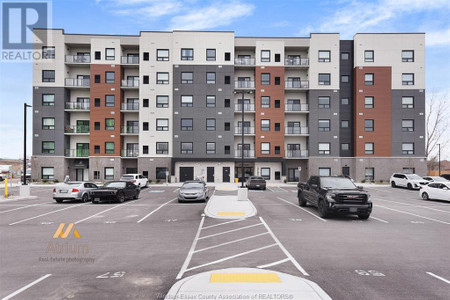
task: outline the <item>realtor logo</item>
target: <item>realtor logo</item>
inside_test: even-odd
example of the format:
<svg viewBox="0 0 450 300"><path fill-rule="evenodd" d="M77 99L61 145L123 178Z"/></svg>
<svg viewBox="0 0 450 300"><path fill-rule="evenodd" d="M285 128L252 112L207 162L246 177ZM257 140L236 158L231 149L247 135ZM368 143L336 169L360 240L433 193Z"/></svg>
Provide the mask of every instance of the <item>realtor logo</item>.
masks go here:
<svg viewBox="0 0 450 300"><path fill-rule="evenodd" d="M81 237L76 229L75 229L72 228L74 227L74 223L69 223L67 228L63 233L64 226L65 228L65 223L60 223L60 224L55 233L53 236L53 238L57 238L59 237L64 239L67 238L71 231L73 230L73 233L76 238L81 238Z"/></svg>

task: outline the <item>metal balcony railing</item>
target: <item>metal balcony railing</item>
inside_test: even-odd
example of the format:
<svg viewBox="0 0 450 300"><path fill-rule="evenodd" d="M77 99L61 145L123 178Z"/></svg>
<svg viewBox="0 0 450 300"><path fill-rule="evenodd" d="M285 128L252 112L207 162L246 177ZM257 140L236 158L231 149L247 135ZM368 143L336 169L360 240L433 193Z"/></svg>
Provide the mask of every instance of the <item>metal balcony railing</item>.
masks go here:
<svg viewBox="0 0 450 300"><path fill-rule="evenodd" d="M238 89L251 89L255 88L255 82L253 81L235 81L235 88Z"/></svg>
<svg viewBox="0 0 450 300"><path fill-rule="evenodd" d="M235 149L235 157L237 158L241 158L242 156L242 151L244 151L243 154L244 154L244 158L253 158L255 157L255 153L254 150L247 150Z"/></svg>
<svg viewBox="0 0 450 300"><path fill-rule="evenodd" d="M138 88L139 86L139 79L126 79L121 81L121 85L122 87L131 88Z"/></svg>
<svg viewBox="0 0 450 300"><path fill-rule="evenodd" d="M309 154L308 150L286 150L285 157L288 158L305 158L309 156Z"/></svg>
<svg viewBox="0 0 450 300"><path fill-rule="evenodd" d="M126 56L122 56L121 59L121 64L139 64L139 57Z"/></svg>
<svg viewBox="0 0 450 300"><path fill-rule="evenodd" d="M288 135L294 135L305 134L309 134L309 128L307 127L285 127L285 134Z"/></svg>
<svg viewBox="0 0 450 300"><path fill-rule="evenodd" d="M91 58L90 55L66 55L65 58L65 62L68 63L89 63L91 62Z"/></svg>
<svg viewBox="0 0 450 300"><path fill-rule="evenodd" d="M139 150L133 149L122 149L121 152L121 156L124 157L138 157L139 153Z"/></svg>
<svg viewBox="0 0 450 300"><path fill-rule="evenodd" d="M285 88L288 89L305 89L309 88L309 81L305 80L289 80L285 81Z"/></svg>
<svg viewBox="0 0 450 300"><path fill-rule="evenodd" d="M251 112L255 111L255 105L252 103L244 103L243 107L245 112ZM235 104L235 111L237 112L241 112L242 110L242 104Z"/></svg>
<svg viewBox="0 0 450 300"><path fill-rule="evenodd" d="M90 152L89 149L65 149L65 157L88 157Z"/></svg>
<svg viewBox="0 0 450 300"><path fill-rule="evenodd" d="M90 79L69 78L66 78L65 81L65 86L74 87L89 87L90 85Z"/></svg>
<svg viewBox="0 0 450 300"><path fill-rule="evenodd" d="M292 112L299 111L309 111L309 105L307 104L301 104L303 103L297 104L293 104L287 103L289 104L285 104L285 111L294 111Z"/></svg>
<svg viewBox="0 0 450 300"><path fill-rule="evenodd" d="M244 134L255 134L255 127L250 127L244 126ZM236 126L235 129L235 134L242 134L242 128L240 126Z"/></svg>
<svg viewBox="0 0 450 300"><path fill-rule="evenodd" d="M90 129L88 125L66 125L64 131L66 133L72 133L76 134L85 133L89 133L90 131Z"/></svg>
<svg viewBox="0 0 450 300"><path fill-rule="evenodd" d="M83 103L75 102L66 102L65 105L65 109L76 110L89 110L90 108L90 102L81 102Z"/></svg>
<svg viewBox="0 0 450 300"><path fill-rule="evenodd" d="M122 126L121 129L121 133L128 134L138 134L139 132L139 126Z"/></svg>
<svg viewBox="0 0 450 300"><path fill-rule="evenodd" d="M139 109L139 104L138 102L135 102L131 103L121 103L121 110L132 111L140 110Z"/></svg>
<svg viewBox="0 0 450 300"><path fill-rule="evenodd" d="M285 65L290 66L309 66L309 59L307 58L285 58Z"/></svg>
<svg viewBox="0 0 450 300"><path fill-rule="evenodd" d="M235 58L235 65L248 66L254 66L255 64L255 59L253 58Z"/></svg>

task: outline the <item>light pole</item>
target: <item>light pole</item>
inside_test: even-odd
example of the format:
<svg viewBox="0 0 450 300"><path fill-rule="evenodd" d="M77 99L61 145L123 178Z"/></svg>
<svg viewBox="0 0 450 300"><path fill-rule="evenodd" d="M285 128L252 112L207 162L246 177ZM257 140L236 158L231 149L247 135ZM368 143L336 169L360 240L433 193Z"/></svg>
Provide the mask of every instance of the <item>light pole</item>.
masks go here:
<svg viewBox="0 0 450 300"><path fill-rule="evenodd" d="M253 92L244 90L239 90L241 91L235 91L236 94L240 93L242 94L241 103L241 188L244 188L245 175L244 168L244 114L245 108L244 106L245 94L250 94Z"/></svg>
<svg viewBox="0 0 450 300"><path fill-rule="evenodd" d="M438 144L438 176L441 176L441 165L440 150L440 144Z"/></svg>
<svg viewBox="0 0 450 300"><path fill-rule="evenodd" d="M27 128L27 108L32 106L25 103L24 104L24 135L23 160L23 185L27 185L26 180L26 158L27 150L26 152L27 146L26 148Z"/></svg>

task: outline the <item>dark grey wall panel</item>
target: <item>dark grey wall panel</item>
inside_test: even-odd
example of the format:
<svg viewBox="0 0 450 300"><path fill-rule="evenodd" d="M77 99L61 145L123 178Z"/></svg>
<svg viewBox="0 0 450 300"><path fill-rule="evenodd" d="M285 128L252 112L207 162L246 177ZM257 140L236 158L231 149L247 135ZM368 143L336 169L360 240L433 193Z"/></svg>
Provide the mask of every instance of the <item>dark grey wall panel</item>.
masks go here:
<svg viewBox="0 0 450 300"><path fill-rule="evenodd" d="M340 120L349 120L349 128L340 128L339 135L340 143L348 143L350 147L348 151L343 151L340 147L340 157L349 157L353 156L353 118L353 50L353 40L340 40L340 76L345 75L349 76L349 81L345 84L341 79L340 86L340 98L348 98L349 100L348 105L343 105L340 101ZM341 53L348 53L349 55L348 60L343 60Z"/></svg>

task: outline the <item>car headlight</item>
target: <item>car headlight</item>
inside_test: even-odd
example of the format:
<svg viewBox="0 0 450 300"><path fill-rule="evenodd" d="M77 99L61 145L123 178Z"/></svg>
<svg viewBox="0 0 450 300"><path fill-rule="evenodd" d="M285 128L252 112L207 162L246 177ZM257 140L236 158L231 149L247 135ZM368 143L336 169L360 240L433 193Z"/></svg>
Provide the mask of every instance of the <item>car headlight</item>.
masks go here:
<svg viewBox="0 0 450 300"><path fill-rule="evenodd" d="M334 198L337 196L334 194L327 194L326 197L329 202L335 202Z"/></svg>
<svg viewBox="0 0 450 300"><path fill-rule="evenodd" d="M369 193L367 196L367 201L370 202L372 201L372 197Z"/></svg>

